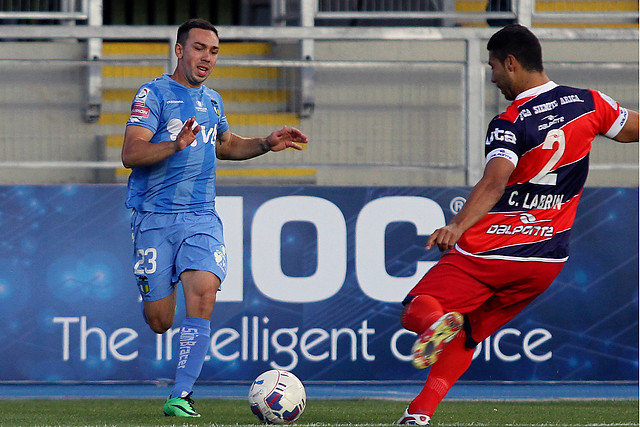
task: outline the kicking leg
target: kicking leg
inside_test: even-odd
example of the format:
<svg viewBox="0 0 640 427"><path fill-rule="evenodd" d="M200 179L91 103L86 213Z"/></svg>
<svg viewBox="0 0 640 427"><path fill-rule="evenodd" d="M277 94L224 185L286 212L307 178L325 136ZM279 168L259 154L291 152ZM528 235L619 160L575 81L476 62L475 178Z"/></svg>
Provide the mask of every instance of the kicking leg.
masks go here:
<svg viewBox="0 0 640 427"><path fill-rule="evenodd" d="M438 359L431 367L426 383L419 395L409 405L408 412L415 414L425 414L431 417L435 411L436 408L452 386L469 367L472 361L474 349L466 347L466 335L465 331L461 331L443 350Z"/></svg>
<svg viewBox="0 0 640 427"><path fill-rule="evenodd" d="M442 306L434 297L427 295L419 295L414 297L410 296L401 315L401 322L404 327L419 334L412 350L414 356L413 365L419 369L423 369L433 364L445 347L456 335L461 330L463 319L458 312L444 313Z"/></svg>
<svg viewBox="0 0 640 427"><path fill-rule="evenodd" d="M430 326L440 318L444 313L442 306L434 297L427 295L410 296L404 300L407 301L401 314L401 323L403 327L418 334L422 334Z"/></svg>

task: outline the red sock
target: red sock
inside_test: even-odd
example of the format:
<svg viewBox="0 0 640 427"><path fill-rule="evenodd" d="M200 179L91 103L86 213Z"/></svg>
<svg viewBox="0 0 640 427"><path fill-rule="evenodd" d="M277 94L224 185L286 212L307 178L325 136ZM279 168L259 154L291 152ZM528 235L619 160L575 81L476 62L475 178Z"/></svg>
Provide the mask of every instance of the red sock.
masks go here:
<svg viewBox="0 0 640 427"><path fill-rule="evenodd" d="M416 413L432 416L438 405L453 385L458 379L468 368L472 361L474 349L470 349L465 346L466 336L465 331L460 331L452 341L448 343L440 355L436 363L432 365L425 385L419 395L413 400L409 406L409 413Z"/></svg>
<svg viewBox="0 0 640 427"><path fill-rule="evenodd" d="M405 306L401 315L401 323L403 327L411 331L421 334L444 314L443 308L436 299L428 295L419 295L414 298Z"/></svg>

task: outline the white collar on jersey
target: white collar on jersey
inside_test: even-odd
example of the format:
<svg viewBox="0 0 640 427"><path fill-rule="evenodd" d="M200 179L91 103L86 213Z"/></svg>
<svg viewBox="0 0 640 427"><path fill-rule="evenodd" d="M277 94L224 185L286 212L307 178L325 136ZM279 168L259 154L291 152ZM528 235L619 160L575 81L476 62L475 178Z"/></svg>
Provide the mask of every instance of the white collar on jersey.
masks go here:
<svg viewBox="0 0 640 427"><path fill-rule="evenodd" d="M516 98L517 101L523 98L535 96L548 91L558 86L554 81L550 81L544 84L527 90L519 94Z"/></svg>

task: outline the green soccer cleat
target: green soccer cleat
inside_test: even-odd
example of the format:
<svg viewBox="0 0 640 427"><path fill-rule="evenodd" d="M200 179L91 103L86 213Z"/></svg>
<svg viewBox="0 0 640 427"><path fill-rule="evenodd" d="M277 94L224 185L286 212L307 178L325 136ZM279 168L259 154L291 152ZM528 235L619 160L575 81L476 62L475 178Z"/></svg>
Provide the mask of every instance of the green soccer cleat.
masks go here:
<svg viewBox="0 0 640 427"><path fill-rule="evenodd" d="M194 410L193 406L194 402L191 398L191 393L190 393L184 397L171 398L171 396L168 397L164 405L163 410L165 416L190 417L200 417L201 415Z"/></svg>

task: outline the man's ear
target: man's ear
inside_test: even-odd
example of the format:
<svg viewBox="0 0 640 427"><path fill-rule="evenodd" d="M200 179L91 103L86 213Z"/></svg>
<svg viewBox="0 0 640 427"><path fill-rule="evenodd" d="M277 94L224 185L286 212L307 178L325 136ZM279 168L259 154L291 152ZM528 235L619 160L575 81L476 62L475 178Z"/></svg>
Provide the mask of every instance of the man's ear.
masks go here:
<svg viewBox="0 0 640 427"><path fill-rule="evenodd" d="M183 54L183 47L180 43L176 43L174 50L176 55L178 58L182 58Z"/></svg>
<svg viewBox="0 0 640 427"><path fill-rule="evenodd" d="M517 60L513 55L510 54L506 56L505 63L505 69L506 69L510 72L514 72L516 68Z"/></svg>

